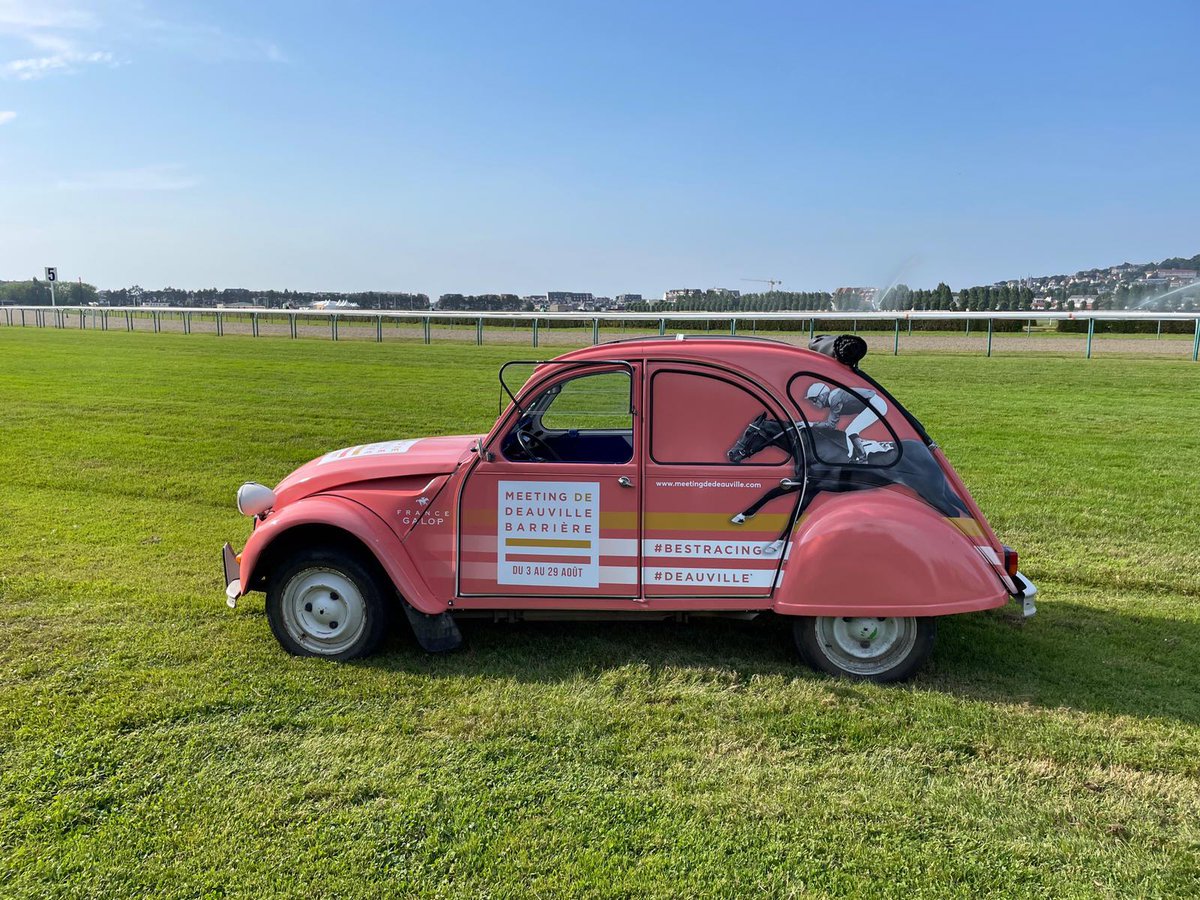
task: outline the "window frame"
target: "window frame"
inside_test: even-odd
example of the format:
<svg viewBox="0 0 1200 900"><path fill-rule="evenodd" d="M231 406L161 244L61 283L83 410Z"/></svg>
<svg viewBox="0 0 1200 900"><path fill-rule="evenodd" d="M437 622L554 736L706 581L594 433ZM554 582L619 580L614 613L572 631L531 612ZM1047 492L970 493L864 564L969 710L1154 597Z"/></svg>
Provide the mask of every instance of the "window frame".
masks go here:
<svg viewBox="0 0 1200 900"><path fill-rule="evenodd" d="M636 462L638 437L637 414L635 395L639 382L635 365L627 360L512 360L501 365L498 375L501 387L512 401L507 414L501 413L491 440L500 457L507 463L515 465L593 465L609 467L627 466ZM537 460L511 459L504 451L505 444L522 419L532 408L537 399L557 385L563 385L576 378L603 373L605 369L624 372L629 380L630 457L622 462L582 462L574 460ZM532 374L515 396L504 379L505 370L514 365L561 366L566 368L557 371L551 370L535 382ZM592 434L613 430L597 429ZM601 369L597 372L588 372L587 369Z"/></svg>

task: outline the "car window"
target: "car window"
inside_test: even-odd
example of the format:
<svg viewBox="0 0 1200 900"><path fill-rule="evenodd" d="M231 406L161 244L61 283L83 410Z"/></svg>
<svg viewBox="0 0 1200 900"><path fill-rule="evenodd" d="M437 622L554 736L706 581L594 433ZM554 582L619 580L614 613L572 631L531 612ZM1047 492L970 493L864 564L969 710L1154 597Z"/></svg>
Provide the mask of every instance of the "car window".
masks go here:
<svg viewBox="0 0 1200 900"><path fill-rule="evenodd" d="M650 430L650 456L658 464L732 465L736 462L747 464L783 465L790 457L790 452L773 443L784 431L762 401L749 391L722 377L682 371L660 370L651 379ZM768 427L763 431L767 438L754 443L754 454L732 460L729 453L759 417Z"/></svg>
<svg viewBox="0 0 1200 900"><path fill-rule="evenodd" d="M795 376L789 385L789 394L798 407L807 426L806 441L816 459L828 465L857 465L884 467L893 465L900 457L900 442L885 419L890 410L887 401L880 393L868 388L850 388L824 377L805 373Z"/></svg>
<svg viewBox="0 0 1200 900"><path fill-rule="evenodd" d="M548 404L542 412L541 423L543 428L553 431L631 430L632 416L630 410L630 381L628 373L619 371L584 375L571 379L549 391Z"/></svg>
<svg viewBox="0 0 1200 900"><path fill-rule="evenodd" d="M579 375L558 383L543 391L525 406L525 410L502 442L502 451L507 460L519 462L624 464L633 457L633 414L631 410L631 379L628 371L606 371Z"/></svg>

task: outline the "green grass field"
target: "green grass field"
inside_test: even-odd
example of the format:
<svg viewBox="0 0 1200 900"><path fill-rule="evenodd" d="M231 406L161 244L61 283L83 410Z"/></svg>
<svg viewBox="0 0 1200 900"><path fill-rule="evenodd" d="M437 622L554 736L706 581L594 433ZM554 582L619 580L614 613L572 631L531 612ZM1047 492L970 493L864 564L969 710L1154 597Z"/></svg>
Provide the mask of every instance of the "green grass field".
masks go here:
<svg viewBox="0 0 1200 900"><path fill-rule="evenodd" d="M234 489L248 477L271 484L318 452L369 440L485 429L497 411L497 364L529 352L505 347L390 345L0 328L0 896L559 896L1174 897L1200 894L1200 365L1165 359L993 358L939 355L868 358L867 367L926 422L1042 592L1039 615L1025 624L1014 609L944 620L931 666L910 685L884 688L820 678L797 664L785 623L463 625L469 649L447 657L427 657L400 633L377 658L346 665L287 657L269 634L260 594L231 611L223 603L218 547L244 541L249 526L233 507Z"/></svg>

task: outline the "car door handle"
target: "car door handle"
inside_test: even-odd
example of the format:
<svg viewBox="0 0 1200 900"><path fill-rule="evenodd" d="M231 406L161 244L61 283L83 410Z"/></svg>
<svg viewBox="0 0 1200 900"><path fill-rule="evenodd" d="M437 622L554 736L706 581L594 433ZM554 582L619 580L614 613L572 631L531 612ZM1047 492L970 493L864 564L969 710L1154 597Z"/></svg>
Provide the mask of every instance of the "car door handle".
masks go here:
<svg viewBox="0 0 1200 900"><path fill-rule="evenodd" d="M623 487L633 487L633 482L629 477L625 476L620 476L617 480L618 484Z"/></svg>
<svg viewBox="0 0 1200 900"><path fill-rule="evenodd" d="M780 487L787 489L799 488L804 482L788 478L784 478L780 480Z"/></svg>

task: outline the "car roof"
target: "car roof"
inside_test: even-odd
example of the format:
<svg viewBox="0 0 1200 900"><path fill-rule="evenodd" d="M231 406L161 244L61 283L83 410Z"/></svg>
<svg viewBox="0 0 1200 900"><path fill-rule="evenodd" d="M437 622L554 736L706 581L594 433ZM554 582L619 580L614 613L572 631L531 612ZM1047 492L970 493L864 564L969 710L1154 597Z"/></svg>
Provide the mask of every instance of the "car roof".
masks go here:
<svg viewBox="0 0 1200 900"><path fill-rule="evenodd" d="M616 340L568 352L555 358L559 361L574 360L668 358L677 360L692 359L709 362L720 361L753 368L755 360L762 361L765 356L790 358L798 363L825 363L834 362L829 357L781 340L747 336L725 335L721 336L681 335L655 336Z"/></svg>

